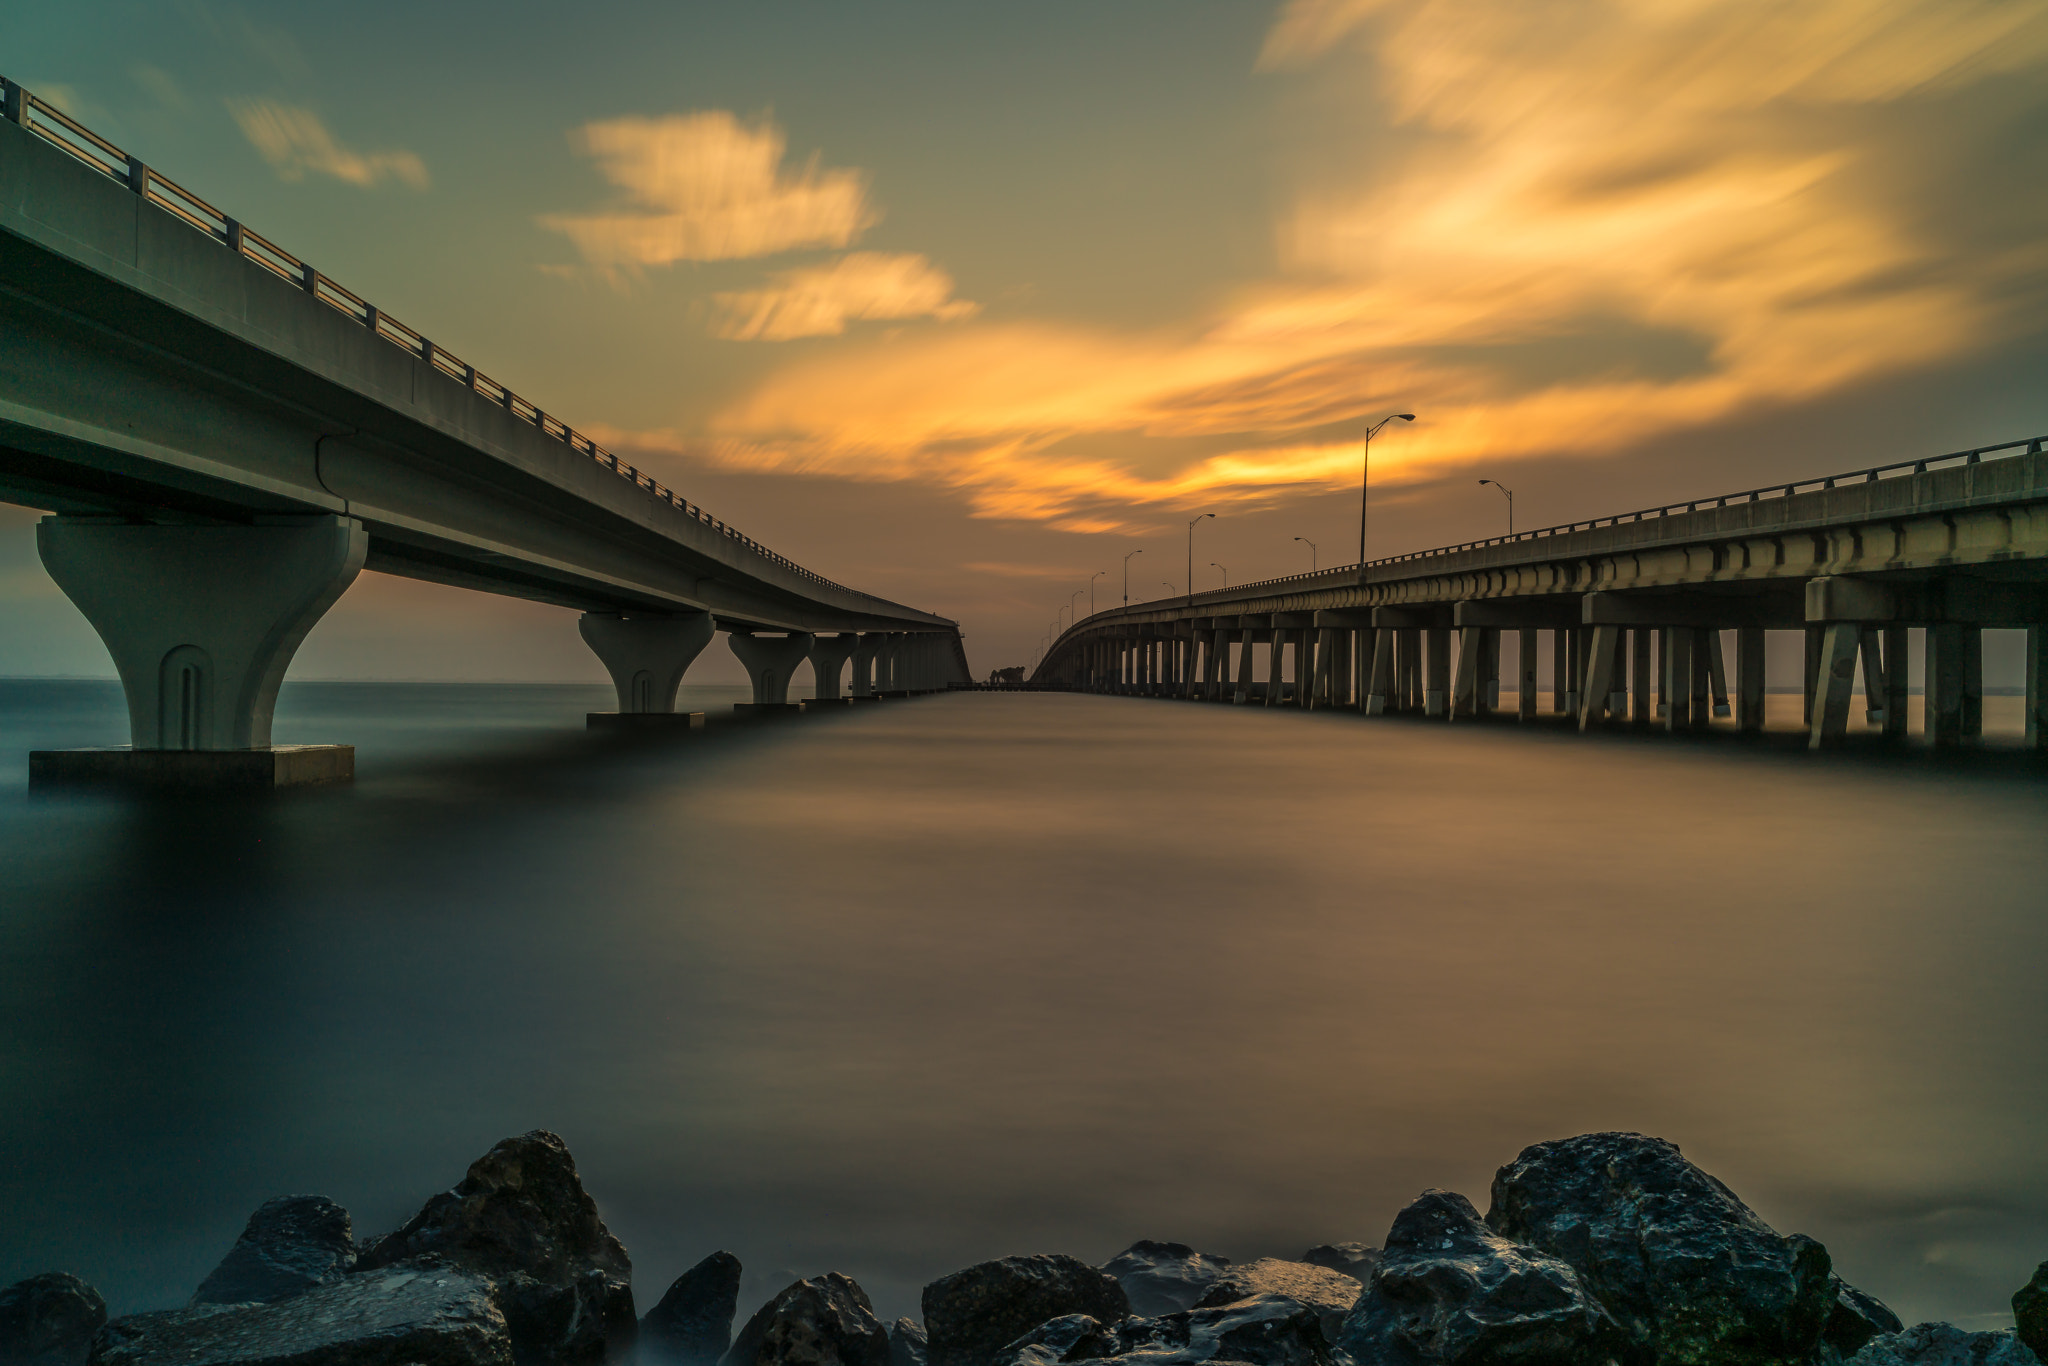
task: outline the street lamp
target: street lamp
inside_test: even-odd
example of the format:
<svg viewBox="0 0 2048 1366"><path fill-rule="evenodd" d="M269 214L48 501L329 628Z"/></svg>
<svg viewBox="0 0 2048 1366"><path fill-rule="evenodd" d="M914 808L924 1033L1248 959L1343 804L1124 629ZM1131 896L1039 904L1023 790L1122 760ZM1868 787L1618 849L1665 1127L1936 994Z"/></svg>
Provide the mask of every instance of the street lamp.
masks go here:
<svg viewBox="0 0 2048 1366"><path fill-rule="evenodd" d="M1404 413L1387 416L1370 426L1365 432L1362 445L1361 505L1359 547L1359 571L1362 584L1365 571L1365 554L1369 489L1369 458L1370 442L1388 423L1397 418L1404 421L1413 422L1415 414Z"/></svg>
<svg viewBox="0 0 2048 1366"><path fill-rule="evenodd" d="M1226 590L1229 586L1228 577L1228 571L1226 567L1216 562L1210 562L1212 567L1216 567L1222 572L1223 578L1223 586Z"/></svg>
<svg viewBox="0 0 2048 1366"><path fill-rule="evenodd" d="M1202 520L1215 517L1214 512L1206 512L1190 520L1187 525L1187 552L1188 606L1192 606L1192 532L1195 526Z"/></svg>
<svg viewBox="0 0 2048 1366"><path fill-rule="evenodd" d="M1090 599L1090 615L1093 616L1095 612L1094 603L1094 579L1107 575L1105 571L1097 571L1090 577L1088 588Z"/></svg>
<svg viewBox="0 0 2048 1366"><path fill-rule="evenodd" d="M1123 558L1124 582L1123 603L1127 608L1129 604L1128 562L1131 557L1142 552L1142 547L1126 554Z"/></svg>
<svg viewBox="0 0 2048 1366"><path fill-rule="evenodd" d="M1169 582L1161 581L1163 587L1167 588L1169 596L1180 591L1178 586Z"/></svg>
<svg viewBox="0 0 2048 1366"><path fill-rule="evenodd" d="M1092 591L1089 589L1075 590L1070 596L1070 601L1068 608L1070 624L1077 624L1077 619L1074 615L1076 608L1076 600L1085 592Z"/></svg>
<svg viewBox="0 0 2048 1366"><path fill-rule="evenodd" d="M1477 481L1481 485L1493 485L1507 498L1508 524L1508 536L1513 537L1513 492L1504 485L1495 480L1482 478Z"/></svg>
<svg viewBox="0 0 2048 1366"><path fill-rule="evenodd" d="M1317 570L1317 543L1303 536L1295 536L1293 540L1308 545L1311 551L1311 557L1312 573Z"/></svg>

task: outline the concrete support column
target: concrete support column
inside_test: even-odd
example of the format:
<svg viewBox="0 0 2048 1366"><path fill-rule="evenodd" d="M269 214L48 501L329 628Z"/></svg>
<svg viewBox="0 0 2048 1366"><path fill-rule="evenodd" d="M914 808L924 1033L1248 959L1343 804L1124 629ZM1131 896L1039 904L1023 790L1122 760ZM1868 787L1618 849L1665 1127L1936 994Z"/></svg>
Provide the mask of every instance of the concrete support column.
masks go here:
<svg viewBox="0 0 2048 1366"><path fill-rule="evenodd" d="M105 643L124 687L134 751L268 751L277 692L295 651L318 620L354 581L367 554L367 535L358 520L336 516L273 519L257 525L207 526L132 525L96 519L52 516L38 523L37 540L42 563ZM347 765L314 781L352 777L353 751L327 746Z"/></svg>
<svg viewBox="0 0 2048 1366"><path fill-rule="evenodd" d="M1226 701L1230 682L1231 646L1233 637L1238 633L1230 628L1216 628L1213 633L1213 639L1208 696L1212 701Z"/></svg>
<svg viewBox="0 0 2048 1366"><path fill-rule="evenodd" d="M1567 715L1570 690L1571 648L1570 641L1571 631L1561 628L1553 631L1552 691L1553 697L1552 712Z"/></svg>
<svg viewBox="0 0 2048 1366"><path fill-rule="evenodd" d="M809 653L815 680L814 697L819 700L833 700L840 697L840 676L842 668L858 646L859 636L848 633L830 637L821 635L814 637Z"/></svg>
<svg viewBox="0 0 2048 1366"><path fill-rule="evenodd" d="M2027 627L2025 670L2025 737L2028 747L2048 750L2048 626L2038 625ZM1902 720L1904 708L1902 704L1900 710ZM1903 679L1902 666L1898 672Z"/></svg>
<svg viewBox="0 0 2048 1366"><path fill-rule="evenodd" d="M740 630L728 633L728 645L747 669L754 693L753 706L778 708L790 705L787 694L794 670L809 655L814 638L807 634L795 633L778 636L754 635Z"/></svg>
<svg viewBox="0 0 2048 1366"><path fill-rule="evenodd" d="M1761 733L1765 720L1765 631L1758 627L1744 627L1737 630L1736 649L1736 719L1739 732Z"/></svg>
<svg viewBox="0 0 2048 1366"><path fill-rule="evenodd" d="M1808 746L1816 750L1838 744L1844 737L1854 696L1855 669L1864 629L1859 623L1837 621L1825 625Z"/></svg>
<svg viewBox="0 0 2048 1366"><path fill-rule="evenodd" d="M1283 689L1284 643L1287 632L1282 628L1275 627L1270 633L1267 666L1267 682L1263 704L1269 707L1279 705Z"/></svg>
<svg viewBox="0 0 2048 1366"><path fill-rule="evenodd" d="M1888 740L1902 740L1908 735L1908 627L1888 624L1882 631L1885 686L1883 733Z"/></svg>
<svg viewBox="0 0 2048 1366"><path fill-rule="evenodd" d="M1718 628L1705 631L1707 675L1711 690L1712 717L1727 718L1732 715L1723 651L1722 633Z"/></svg>
<svg viewBox="0 0 2048 1366"><path fill-rule="evenodd" d="M1693 656L1695 631L1690 628L1671 628L1666 631L1666 729L1673 733L1691 729Z"/></svg>
<svg viewBox="0 0 2048 1366"><path fill-rule="evenodd" d="M1368 675L1361 690L1363 697L1362 709L1366 715L1375 716L1383 714L1388 710L1395 683L1396 632L1386 627L1371 631L1372 653Z"/></svg>
<svg viewBox="0 0 2048 1366"><path fill-rule="evenodd" d="M1579 729L1583 732L1604 718L1611 704L1615 674L1622 657L1622 627L1604 624L1592 627L1588 647L1588 676L1584 683L1582 708L1579 717Z"/></svg>
<svg viewBox="0 0 2048 1366"><path fill-rule="evenodd" d="M1655 719L1656 697L1654 672L1655 632L1639 625L1631 630L1631 684L1629 718L1633 724L1649 724Z"/></svg>
<svg viewBox="0 0 2048 1366"><path fill-rule="evenodd" d="M1427 628L1424 633L1426 640L1426 657L1424 687L1424 713L1429 716L1442 716L1446 714L1449 697L1450 673L1450 630L1441 628Z"/></svg>
<svg viewBox="0 0 2048 1366"><path fill-rule="evenodd" d="M1399 628L1397 639L1398 649L1397 710L1410 713L1423 711L1424 706L1425 688L1423 672L1424 632L1419 628Z"/></svg>
<svg viewBox="0 0 2048 1366"><path fill-rule="evenodd" d="M1886 685L1886 658L1882 648L1884 632L1874 627L1862 632L1860 648L1866 718L1867 724L1881 728L1885 719Z"/></svg>
<svg viewBox="0 0 2048 1366"><path fill-rule="evenodd" d="M1255 652L1255 643L1259 634L1258 630L1247 628L1240 632L1239 655L1237 665L1237 674L1230 700L1233 704L1242 705L1248 702L1253 686L1253 667Z"/></svg>
<svg viewBox="0 0 2048 1366"><path fill-rule="evenodd" d="M1966 740L1981 738L1983 725L1982 638L1982 628L1975 625L1965 625L1960 628L1962 641L1962 735Z"/></svg>
<svg viewBox="0 0 2048 1366"><path fill-rule="evenodd" d="M1493 627L1483 627L1481 638L1481 656L1477 704L1481 714L1490 715L1499 709L1501 689L1500 681L1501 629Z"/></svg>
<svg viewBox="0 0 2048 1366"><path fill-rule="evenodd" d="M677 615L584 613L579 620L579 634L603 663L614 682L619 714L673 714L679 686L687 669L715 635L715 625L708 611Z"/></svg>
<svg viewBox="0 0 2048 1366"><path fill-rule="evenodd" d="M873 679L876 655L876 633L861 633L851 656L852 666L849 693L853 698L871 698L874 692Z"/></svg>
<svg viewBox="0 0 2048 1366"><path fill-rule="evenodd" d="M1819 683L1825 626L1809 624L1804 631L1803 688L1803 725L1810 727L1814 719L1815 705Z"/></svg>
<svg viewBox="0 0 2048 1366"><path fill-rule="evenodd" d="M1926 653L1924 710L1926 733L1936 746L1958 745L1963 737L1963 626L1951 623L1935 623L1926 628Z"/></svg>
<svg viewBox="0 0 2048 1366"><path fill-rule="evenodd" d="M1538 631L1531 629L1521 629L1518 634L1519 657L1518 664L1519 683L1518 690L1518 721L1531 722L1537 714L1537 653Z"/></svg>
<svg viewBox="0 0 2048 1366"><path fill-rule="evenodd" d="M1476 716L1479 684L1482 627L1464 627L1459 630L1459 647L1448 712L1450 718L1454 720L1460 716Z"/></svg>

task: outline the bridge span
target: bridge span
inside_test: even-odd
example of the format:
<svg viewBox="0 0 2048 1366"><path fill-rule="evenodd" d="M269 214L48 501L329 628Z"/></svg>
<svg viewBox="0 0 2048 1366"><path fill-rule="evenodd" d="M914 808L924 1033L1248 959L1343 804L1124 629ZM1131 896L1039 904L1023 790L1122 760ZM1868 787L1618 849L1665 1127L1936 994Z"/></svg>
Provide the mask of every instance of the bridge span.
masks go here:
<svg viewBox="0 0 2048 1366"><path fill-rule="evenodd" d="M63 771L237 774L250 781L347 777L354 759L345 745L286 753L269 745L275 695L296 647L363 568L579 609L582 635L615 680L621 720L670 717L685 669L719 630L748 669L759 708L785 707L793 670L808 659L819 700L837 700L849 660L855 698L935 690L970 677L956 622L832 582L739 532L519 394L10 81L0 85L0 500L49 511L37 535L44 565L109 646L128 700L132 746L91 760L39 755L31 780Z"/></svg>
<svg viewBox="0 0 2048 1366"><path fill-rule="evenodd" d="M1690 731L1727 715L1744 732L1764 727L1766 631L1803 632L1808 745L1822 749L1845 737L1860 682L1867 719L1891 739L1907 734L1908 654L1916 631L1923 644L1926 733L1935 745L1957 745L1982 733L1982 630L2026 630L2026 741L2048 748L2048 456L2036 438L1694 501L1096 613L1061 633L1036 669L1032 682L1091 691L1460 719L1502 710L1501 633L1518 632L1519 674L1509 690L1515 715L1532 721L1539 705L1537 633L1553 633L1551 705L1585 730L1623 722ZM1733 670L1728 669L1722 633L1733 633Z"/></svg>

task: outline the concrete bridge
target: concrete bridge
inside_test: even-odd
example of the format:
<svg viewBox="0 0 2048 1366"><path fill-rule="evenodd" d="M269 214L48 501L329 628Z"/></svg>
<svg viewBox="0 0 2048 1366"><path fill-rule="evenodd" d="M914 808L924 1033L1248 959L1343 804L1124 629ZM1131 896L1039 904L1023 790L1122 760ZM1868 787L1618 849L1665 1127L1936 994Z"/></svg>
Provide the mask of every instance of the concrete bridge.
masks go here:
<svg viewBox="0 0 2048 1366"><path fill-rule="evenodd" d="M38 756L31 779L118 771L260 782L335 779L353 771L348 747L271 747L275 694L297 645L363 568L579 609L582 635L615 680L622 723L671 718L684 670L719 630L748 669L757 708L786 708L793 672L808 660L821 702L837 699L850 661L853 698L934 690L969 677L956 622L830 582L747 537L496 380L9 81L0 83L0 499L49 511L37 535L45 567L105 640L127 692L133 745L127 750Z"/></svg>
<svg viewBox="0 0 2048 1366"><path fill-rule="evenodd" d="M1868 719L1891 738L1907 734L1908 653L1917 638L1924 655L1926 733L1937 746L1959 744L1982 733L1982 630L2026 629L2026 735L2031 746L2048 743L2048 460L2036 438L1438 549L1093 614L1060 635L1036 670L1034 682L1102 692L1463 719L1511 707L1523 721L1538 715L1537 633L1553 633L1551 705L1585 730L1622 722L1688 731L1727 715L1745 732L1763 728L1765 632L1803 633L1805 717L1814 749L1844 738L1860 681ZM1518 632L1519 670L1504 704L1500 666L1502 632ZM1722 633L1733 632L1732 670Z"/></svg>

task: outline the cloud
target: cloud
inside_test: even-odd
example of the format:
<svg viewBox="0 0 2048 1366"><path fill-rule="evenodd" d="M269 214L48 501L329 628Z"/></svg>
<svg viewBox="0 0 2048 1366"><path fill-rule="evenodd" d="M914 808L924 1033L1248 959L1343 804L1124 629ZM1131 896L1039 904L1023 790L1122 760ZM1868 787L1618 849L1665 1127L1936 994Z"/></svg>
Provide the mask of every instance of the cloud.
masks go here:
<svg viewBox="0 0 2048 1366"><path fill-rule="evenodd" d="M541 225L569 236L587 263L604 270L764 256L801 248L846 247L879 218L868 202L865 175L855 169L821 169L816 157L792 173L782 168L787 139L771 121L744 124L729 111L715 110L657 118L625 118L586 124L575 137L581 150L598 160L605 177L626 193L629 205L611 213L542 216Z"/></svg>
<svg viewBox="0 0 2048 1366"><path fill-rule="evenodd" d="M395 150L359 153L341 144L313 111L261 99L229 101L227 106L246 137L283 180L299 181L310 171L368 188L391 176L419 191L427 188L430 179L423 161L413 151Z"/></svg>
<svg viewBox="0 0 2048 1366"><path fill-rule="evenodd" d="M953 298L953 278L919 253L854 252L821 266L781 272L765 289L714 294L720 316L713 327L719 337L737 340L777 340L842 334L849 320L879 320L930 317L946 322L967 318L980 311L978 304Z"/></svg>

